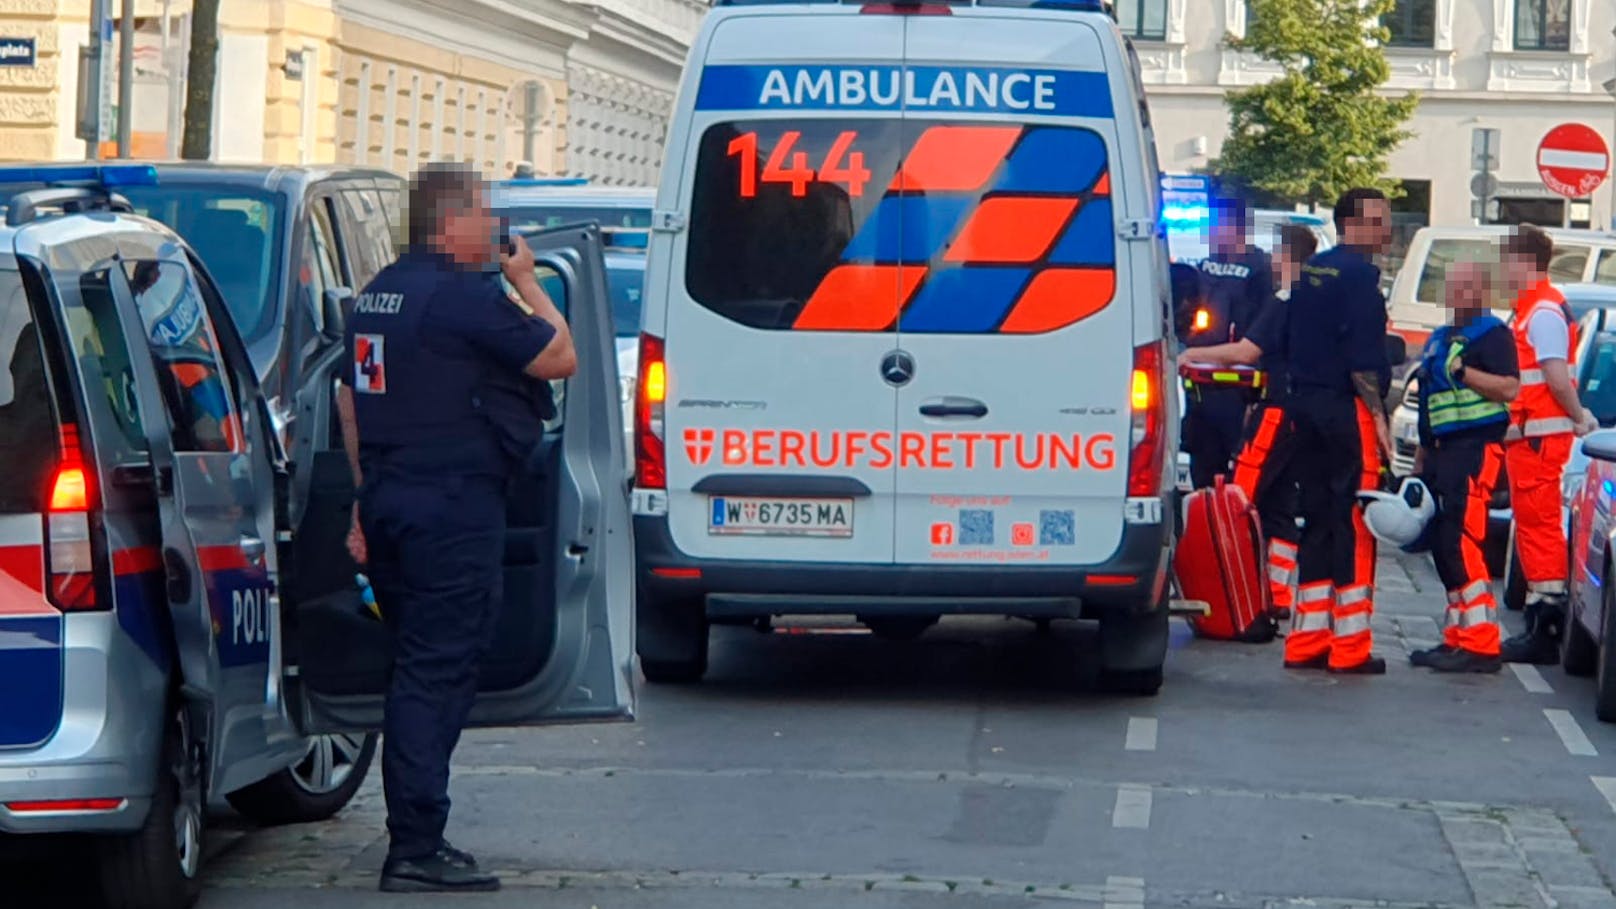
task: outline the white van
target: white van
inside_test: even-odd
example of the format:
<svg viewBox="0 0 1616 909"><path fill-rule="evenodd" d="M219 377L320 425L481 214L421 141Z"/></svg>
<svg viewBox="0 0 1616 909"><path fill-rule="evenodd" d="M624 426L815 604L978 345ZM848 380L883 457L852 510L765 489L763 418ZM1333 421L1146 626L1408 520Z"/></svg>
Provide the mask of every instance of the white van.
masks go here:
<svg viewBox="0 0 1616 909"><path fill-rule="evenodd" d="M1513 228L1506 226L1428 227L1417 230L1392 286L1388 313L1391 330L1404 336L1412 348L1424 342L1432 330L1448 320L1443 300L1444 274L1449 264L1466 261L1497 263L1501 245ZM1616 285L1616 233L1548 228L1556 247L1550 270L1551 279L1558 284L1596 283ZM1508 319L1510 302L1502 293L1497 297L1495 313Z"/></svg>
<svg viewBox="0 0 1616 909"><path fill-rule="evenodd" d="M1166 247L1158 226L1158 168L1133 52L1096 0L923 3L719 2L696 40L676 105L654 222L639 365L634 503L638 570L637 652L651 681L695 680L705 672L708 624L807 614L856 615L880 635L915 636L944 614L1002 614L1038 620L1099 619L1103 679L1117 690L1153 694L1160 685L1168 631L1169 497L1178 426L1176 396L1164 394L1171 364Z"/></svg>

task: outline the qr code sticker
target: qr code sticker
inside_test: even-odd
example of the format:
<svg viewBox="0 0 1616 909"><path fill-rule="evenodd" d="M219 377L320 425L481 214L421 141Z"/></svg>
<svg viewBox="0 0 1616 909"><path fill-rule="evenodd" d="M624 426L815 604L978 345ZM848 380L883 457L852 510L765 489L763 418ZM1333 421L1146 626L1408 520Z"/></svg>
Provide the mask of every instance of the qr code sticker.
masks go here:
<svg viewBox="0 0 1616 909"><path fill-rule="evenodd" d="M964 545L992 545L994 541L994 513L988 510L972 509L964 509L959 512L959 544Z"/></svg>
<svg viewBox="0 0 1616 909"><path fill-rule="evenodd" d="M1074 512L1070 510L1059 511L1045 510L1040 512L1040 545L1075 545L1075 525Z"/></svg>

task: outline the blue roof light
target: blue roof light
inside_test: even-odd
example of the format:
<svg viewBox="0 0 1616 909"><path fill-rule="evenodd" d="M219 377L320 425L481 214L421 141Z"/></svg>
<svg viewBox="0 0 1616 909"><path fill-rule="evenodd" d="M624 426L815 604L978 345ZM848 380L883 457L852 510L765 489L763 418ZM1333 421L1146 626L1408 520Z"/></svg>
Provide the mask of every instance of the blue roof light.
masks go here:
<svg viewBox="0 0 1616 909"><path fill-rule="evenodd" d="M1189 205L1167 205L1162 208L1161 220L1170 227L1184 227L1205 224L1210 221L1210 209L1204 205L1187 204Z"/></svg>
<svg viewBox="0 0 1616 909"><path fill-rule="evenodd" d="M92 183L107 188L114 188L126 186L153 186L158 184L158 173L155 166L148 164L122 164L118 165L87 165L56 167L21 166L17 167L0 167L0 184L37 183L43 184Z"/></svg>

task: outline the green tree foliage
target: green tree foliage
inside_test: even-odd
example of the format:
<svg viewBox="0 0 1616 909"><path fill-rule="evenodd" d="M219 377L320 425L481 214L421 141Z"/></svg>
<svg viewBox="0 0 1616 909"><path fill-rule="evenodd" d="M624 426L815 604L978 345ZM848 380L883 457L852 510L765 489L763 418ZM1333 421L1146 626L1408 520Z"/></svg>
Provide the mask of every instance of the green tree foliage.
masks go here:
<svg viewBox="0 0 1616 909"><path fill-rule="evenodd" d="M1395 193L1397 183L1386 176L1388 154L1413 134L1403 127L1418 105L1418 96L1386 97L1377 91L1390 75L1383 47L1389 36L1380 19L1395 6L1395 0L1248 0L1250 13L1245 38L1229 38L1229 45L1280 65L1282 73L1275 81L1229 93L1230 135L1214 168L1223 179L1281 197L1315 204L1332 201L1353 186L1376 186Z"/></svg>

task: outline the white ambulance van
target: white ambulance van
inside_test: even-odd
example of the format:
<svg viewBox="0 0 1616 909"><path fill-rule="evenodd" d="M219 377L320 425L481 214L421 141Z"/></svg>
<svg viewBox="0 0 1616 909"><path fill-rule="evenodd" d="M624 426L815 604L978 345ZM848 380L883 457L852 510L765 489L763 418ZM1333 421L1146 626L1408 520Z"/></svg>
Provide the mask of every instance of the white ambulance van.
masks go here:
<svg viewBox="0 0 1616 909"><path fill-rule="evenodd" d="M670 129L650 248L636 406L637 653L651 681L693 681L705 673L709 625L809 614L855 615L878 634L909 638L946 615L995 614L1038 620L1099 620L1101 679L1113 690L1153 695L1160 686L1168 633L1168 564L1178 403L1166 391L1172 362L1167 254L1159 223L1159 172L1135 55L1098 0L1001 0L845 3L718 0L692 49Z"/></svg>

